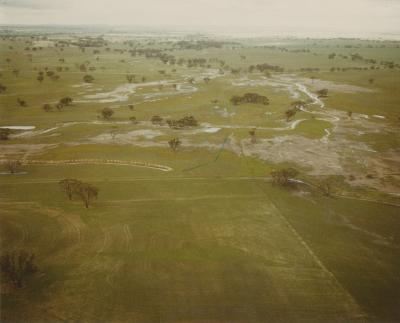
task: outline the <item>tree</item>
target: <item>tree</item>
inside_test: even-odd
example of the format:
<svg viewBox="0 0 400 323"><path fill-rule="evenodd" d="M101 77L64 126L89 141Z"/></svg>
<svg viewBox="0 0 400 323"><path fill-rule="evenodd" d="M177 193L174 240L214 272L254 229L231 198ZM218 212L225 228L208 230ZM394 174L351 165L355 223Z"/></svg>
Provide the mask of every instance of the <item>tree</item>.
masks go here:
<svg viewBox="0 0 400 323"><path fill-rule="evenodd" d="M371 78L367 81L371 84L375 83L374 82L374 79L372 78Z"/></svg>
<svg viewBox="0 0 400 323"><path fill-rule="evenodd" d="M181 144L181 140L180 142L179 138L174 138L168 141L168 143L170 148L171 148L175 153Z"/></svg>
<svg viewBox="0 0 400 323"><path fill-rule="evenodd" d="M5 254L0 257L0 265L2 276L6 277L16 288L22 288L24 285L24 281L31 275L37 272L38 268L34 262L34 254L23 251L18 252L10 252Z"/></svg>
<svg viewBox="0 0 400 323"><path fill-rule="evenodd" d="M137 118L134 116L130 117L129 119L133 124L137 124L138 122L137 123Z"/></svg>
<svg viewBox="0 0 400 323"><path fill-rule="evenodd" d="M297 112L297 109L293 108L291 109L289 109L285 111L286 119L287 122L289 122L291 118L295 116Z"/></svg>
<svg viewBox="0 0 400 323"><path fill-rule="evenodd" d="M20 107L26 107L27 105L26 101L19 98L17 98L17 101Z"/></svg>
<svg viewBox="0 0 400 323"><path fill-rule="evenodd" d="M59 100L59 104L62 106L60 107L69 106L72 104L73 100L71 97L63 97L63 98Z"/></svg>
<svg viewBox="0 0 400 323"><path fill-rule="evenodd" d="M86 74L88 75L86 75L83 77L83 81L86 83L92 83L94 81L94 77L90 75Z"/></svg>
<svg viewBox="0 0 400 323"><path fill-rule="evenodd" d="M53 108L53 106L47 103L42 106L42 107L45 112L50 112Z"/></svg>
<svg viewBox="0 0 400 323"><path fill-rule="evenodd" d="M11 130L8 128L0 128L0 140L8 140L9 138L10 133L11 135Z"/></svg>
<svg viewBox="0 0 400 323"><path fill-rule="evenodd" d="M6 91L7 89L7 87L0 83L0 94Z"/></svg>
<svg viewBox="0 0 400 323"><path fill-rule="evenodd" d="M163 123L163 118L157 115L156 115L152 117L151 120L152 124L157 125L162 125Z"/></svg>
<svg viewBox="0 0 400 323"><path fill-rule="evenodd" d="M20 161L18 160L7 160L5 164L6 169L12 174L15 174L21 166L22 165Z"/></svg>
<svg viewBox="0 0 400 323"><path fill-rule="evenodd" d="M99 190L96 187L86 183L82 183L79 187L77 192L79 197L81 198L84 203L86 208L90 208L89 207L92 199L97 199Z"/></svg>
<svg viewBox="0 0 400 323"><path fill-rule="evenodd" d="M295 178L299 173L296 169L292 168L283 168L285 169L278 170L271 172L272 180L273 178L273 183L282 186L286 186L290 184L290 180Z"/></svg>
<svg viewBox="0 0 400 323"><path fill-rule="evenodd" d="M74 179L64 179L60 181L59 184L63 190L66 194L69 200L72 200L74 194L77 194L78 191L80 186L82 183L81 181Z"/></svg>
<svg viewBox="0 0 400 323"><path fill-rule="evenodd" d="M129 104L128 107L131 111L134 110L134 105L133 104Z"/></svg>
<svg viewBox="0 0 400 323"><path fill-rule="evenodd" d="M327 177L319 182L317 185L317 187L321 190L322 194L328 197L331 197L334 192L336 184L336 182L335 178L331 177Z"/></svg>
<svg viewBox="0 0 400 323"><path fill-rule="evenodd" d="M251 138L251 143L254 144L255 144L257 140L256 137L256 129L252 129L254 130L250 130L249 133L249 134Z"/></svg>
<svg viewBox="0 0 400 323"><path fill-rule="evenodd" d="M41 83L44 79L43 75L38 75L37 78L37 80Z"/></svg>
<svg viewBox="0 0 400 323"><path fill-rule="evenodd" d="M101 113L103 118L108 120L109 119L111 118L114 113L114 110L108 107L106 107L102 109Z"/></svg>
<svg viewBox="0 0 400 323"><path fill-rule="evenodd" d="M353 112L349 110L347 113L348 117L351 118L353 113Z"/></svg>
<svg viewBox="0 0 400 323"><path fill-rule="evenodd" d="M328 96L328 89L322 89L318 91L317 90L317 94L319 98L324 98Z"/></svg>
<svg viewBox="0 0 400 323"><path fill-rule="evenodd" d="M207 84L212 80L208 77L206 77L203 79L206 84Z"/></svg>
<svg viewBox="0 0 400 323"><path fill-rule="evenodd" d="M132 74L134 75L127 75L126 78L129 83L131 83L135 82L136 75Z"/></svg>

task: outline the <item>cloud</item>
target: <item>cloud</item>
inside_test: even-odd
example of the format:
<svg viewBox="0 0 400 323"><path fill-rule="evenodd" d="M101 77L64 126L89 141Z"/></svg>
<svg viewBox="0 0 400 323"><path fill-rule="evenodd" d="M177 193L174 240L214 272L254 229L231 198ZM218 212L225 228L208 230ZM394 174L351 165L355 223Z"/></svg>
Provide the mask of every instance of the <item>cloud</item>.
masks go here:
<svg viewBox="0 0 400 323"><path fill-rule="evenodd" d="M284 30L302 30L338 31L343 32L356 30L360 31L395 31L400 32L400 0L245 0L94 0L0 0L0 17L3 23L46 24L92 24L162 26L162 25L238 27Z"/></svg>
<svg viewBox="0 0 400 323"><path fill-rule="evenodd" d="M62 0L0 0L0 7L7 8L34 9L32 10L45 9L60 9L68 7L68 1Z"/></svg>

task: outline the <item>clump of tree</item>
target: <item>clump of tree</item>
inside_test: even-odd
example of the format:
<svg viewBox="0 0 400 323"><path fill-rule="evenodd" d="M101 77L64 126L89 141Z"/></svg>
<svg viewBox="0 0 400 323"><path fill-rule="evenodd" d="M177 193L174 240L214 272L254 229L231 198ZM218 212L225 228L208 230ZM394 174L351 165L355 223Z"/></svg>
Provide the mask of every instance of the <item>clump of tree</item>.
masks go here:
<svg viewBox="0 0 400 323"><path fill-rule="evenodd" d="M292 168L285 168L271 172L272 179L273 183L282 186L288 186L293 183L290 181L294 179L298 176L299 172L296 169Z"/></svg>
<svg viewBox="0 0 400 323"><path fill-rule="evenodd" d="M231 97L230 102L235 105L246 103L269 105L269 100L266 96L260 95L256 93L246 93L242 96L240 96L236 95Z"/></svg>
<svg viewBox="0 0 400 323"><path fill-rule="evenodd" d="M104 119L108 120L113 116L114 112L114 110L108 107L106 107L101 110L101 114Z"/></svg>
<svg viewBox="0 0 400 323"><path fill-rule="evenodd" d="M257 71L263 73L267 71L274 72L283 72L284 70L285 69L279 66L276 66L265 63L264 64L260 64L254 65L249 66L248 71L251 73L255 71Z"/></svg>
<svg viewBox="0 0 400 323"><path fill-rule="evenodd" d="M77 197L84 202L85 207L89 209L90 203L91 205L92 200L97 199L99 190L98 188L90 184L74 179L64 179L59 182L59 184L64 192L65 192L69 200L73 200L73 197Z"/></svg>
<svg viewBox="0 0 400 323"><path fill-rule="evenodd" d="M37 272L38 268L34 261L35 257L33 253L29 253L25 251L21 251L17 252L10 252L5 254L0 257L0 265L2 276L9 280L15 288L22 288L26 280L32 275Z"/></svg>
<svg viewBox="0 0 400 323"><path fill-rule="evenodd" d="M11 129L7 128L0 128L0 140L8 140L9 138L10 133L11 135Z"/></svg>
<svg viewBox="0 0 400 323"><path fill-rule="evenodd" d="M174 129L181 129L190 127L194 127L198 126L198 122L195 118L194 116L186 116L178 120L167 120L167 124L170 125L168 126Z"/></svg>
<svg viewBox="0 0 400 323"><path fill-rule="evenodd" d="M94 81L94 77L91 75L88 74L83 77L83 81L86 83L92 83Z"/></svg>
<svg viewBox="0 0 400 323"><path fill-rule="evenodd" d="M168 143L170 148L171 148L175 153L180 146L181 144L181 141L178 139L180 138L174 138L168 141Z"/></svg>

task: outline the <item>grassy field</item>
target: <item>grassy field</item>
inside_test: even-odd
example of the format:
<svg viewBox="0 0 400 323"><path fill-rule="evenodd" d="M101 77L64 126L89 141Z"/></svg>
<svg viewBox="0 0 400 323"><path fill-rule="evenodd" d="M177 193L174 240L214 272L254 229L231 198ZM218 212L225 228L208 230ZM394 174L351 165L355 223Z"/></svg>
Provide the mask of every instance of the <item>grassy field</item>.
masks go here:
<svg viewBox="0 0 400 323"><path fill-rule="evenodd" d="M153 39L131 38L132 47L119 36L103 36L107 43L98 48L89 47L83 52L76 46L54 46L59 40L78 41L78 35L48 34L48 46L35 50L37 36L1 37L0 42L0 83L7 88L0 96L0 127L31 126L28 130L13 130L8 139L0 141L0 160L5 165L8 160L19 160L22 164L14 175L5 168L0 173L0 233L2 254L24 250L34 253L38 271L27 278L22 288L16 288L3 274L1 281L1 321L8 322L394 322L400 319L400 298L399 143L400 74L398 65L387 67L387 60L399 65L399 42L338 39L211 39L222 44L220 48L189 49L175 46L180 39L168 35ZM100 196L86 209L79 197L69 201L58 182L64 178L73 178L97 186ZM296 183L284 188L271 182L271 171L294 166L299 172ZM150 120L155 114L168 121L194 115L199 125L176 130L165 124L153 124ZM269 98L269 105L247 103L232 105L231 96L254 92ZM183 60L183 64L164 64L160 58L131 54L132 49L156 50ZM249 66L266 63L281 67L281 71L249 72ZM304 107L287 121L285 113L298 100L305 101ZM318 188L325 179L332 180L332 194L326 194ZM59 109L54 106L65 96L73 97L73 104ZM182 143L175 152L170 149L167 142L178 137ZM189 59L206 59L202 66L189 67ZM327 98L318 98L315 93L324 87L330 91ZM114 112L111 118L102 118L101 110L110 107ZM53 70L61 78L53 81L45 74ZM93 83L84 83L82 79L87 73L94 77ZM53 105L53 111L45 112L41 106L46 103ZM126 75L136 74L136 82L128 83ZM35 80L41 70L45 76L42 82ZM350 60L357 52L363 59ZM26 101L26 107L19 106L18 99ZM170 171L145 166L159 165ZM79 69L81 63L87 67L86 73Z"/></svg>

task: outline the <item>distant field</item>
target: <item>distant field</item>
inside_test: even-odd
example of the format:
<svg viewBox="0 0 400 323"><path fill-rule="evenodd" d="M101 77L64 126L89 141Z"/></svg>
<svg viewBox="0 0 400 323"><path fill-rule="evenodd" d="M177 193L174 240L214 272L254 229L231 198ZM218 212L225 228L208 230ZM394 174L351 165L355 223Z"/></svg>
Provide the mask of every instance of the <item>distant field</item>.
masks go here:
<svg viewBox="0 0 400 323"><path fill-rule="evenodd" d="M0 42L0 83L7 88L0 95L0 127L30 125L32 129L12 130L8 139L0 142L0 224L1 254L26 250L35 254L38 272L28 278L22 288L15 288L2 274L1 287L1 319L5 322L56 322L60 321L105 322L392 322L400 320L400 307L399 134L400 101L399 42L334 39L217 39L200 49L177 47L178 38L166 36L155 39L132 38L130 43L105 35L106 42L99 47L64 45L59 40L78 41L78 35L49 35L49 48L26 35L15 38L2 35ZM79 198L69 201L58 183L64 178L74 178L99 188L98 197L87 210ZM297 184L286 188L272 183L271 172L293 166L298 170ZM254 93L268 98L270 104L250 103L233 104L231 97ZM194 115L198 125L177 129L165 122ZM296 100L304 103L290 119L286 114ZM6 167L9 160L18 160L21 164L14 175ZM320 184L332 179L332 194L324 194ZM72 104L58 109L56 105L63 97L72 97ZM268 63L267 71L249 71L249 66ZM174 152L167 142L178 137L180 144ZM101 112L105 108L113 109L112 117L104 117ZM317 96L320 89L329 89L327 98ZM158 50L156 57L147 57L139 51L149 52ZM92 83L82 81L85 74L95 77ZM160 125L151 121L155 115L164 118ZM53 81L46 71L53 71L60 78ZM190 66L192 59L205 59L200 63ZM53 107L48 113L42 108L47 103ZM43 72L44 81L38 82L38 72ZM128 82L128 75L135 75L134 81ZM203 44L195 39L188 44ZM350 59L356 53L362 58Z"/></svg>

